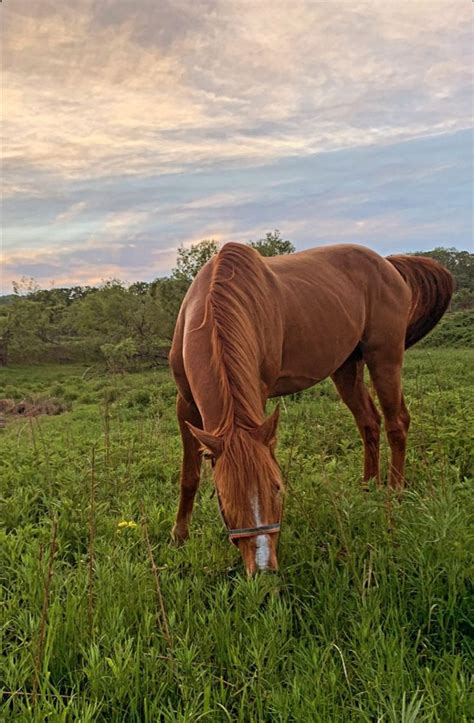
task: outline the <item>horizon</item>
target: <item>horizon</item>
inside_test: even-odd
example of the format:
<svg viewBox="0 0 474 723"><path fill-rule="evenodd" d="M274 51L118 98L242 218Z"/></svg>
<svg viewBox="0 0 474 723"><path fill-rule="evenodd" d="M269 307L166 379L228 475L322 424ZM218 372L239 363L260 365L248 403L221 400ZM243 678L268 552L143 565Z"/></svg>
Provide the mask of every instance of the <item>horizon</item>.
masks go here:
<svg viewBox="0 0 474 723"><path fill-rule="evenodd" d="M10 294L12 281L31 276L44 288L96 285L115 277L130 284L170 275L178 249L212 238L218 242L256 240L276 228L300 250L313 246L354 241L384 255L447 248L472 251L472 88L470 67L472 2L432 1L386 7L375 0L325 3L306 0L242 4L241 0L208 0L199 8L189 0L155 2L144 0L136 8L123 1L66 0L59 6L48 0L34 6L27 0L1 5L4 23L4 168L2 296Z"/></svg>
<svg viewBox="0 0 474 723"><path fill-rule="evenodd" d="M88 285L92 288L100 288L108 283L117 283L122 285L127 288L137 283L145 283L150 284L159 279L169 278L173 268L168 273L159 275L149 280L141 279L137 279L133 281L129 281L126 279L116 277L104 278L99 283ZM468 248L459 248L454 246L436 247L425 250L417 249L413 252L405 252L402 250L396 252L399 254L405 254L428 253L439 249L448 250L452 249L460 253L466 252L471 253ZM56 289L63 289L89 286L86 284L72 284L60 286L53 283L49 286L39 286L33 291L46 291ZM34 277L23 276L13 281L20 284L22 281L29 282L37 282ZM8 292L0 291L0 298L15 295L13 288ZM219 249L228 242L224 242L219 247ZM294 253L298 253L299 249L296 248ZM383 256L389 256L392 254L388 253ZM247 243L238 241L235 243ZM204 242L209 239L203 239ZM198 244L201 242L195 242Z"/></svg>

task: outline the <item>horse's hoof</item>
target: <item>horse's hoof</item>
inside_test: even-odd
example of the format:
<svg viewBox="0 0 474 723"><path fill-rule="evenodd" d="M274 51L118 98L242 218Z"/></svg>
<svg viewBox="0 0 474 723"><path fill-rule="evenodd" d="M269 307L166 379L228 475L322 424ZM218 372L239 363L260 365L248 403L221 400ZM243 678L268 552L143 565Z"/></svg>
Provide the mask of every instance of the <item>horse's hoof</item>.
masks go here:
<svg viewBox="0 0 474 723"><path fill-rule="evenodd" d="M179 530L178 528L174 527L171 534L171 538L174 545L178 547L184 545L189 536L188 530Z"/></svg>

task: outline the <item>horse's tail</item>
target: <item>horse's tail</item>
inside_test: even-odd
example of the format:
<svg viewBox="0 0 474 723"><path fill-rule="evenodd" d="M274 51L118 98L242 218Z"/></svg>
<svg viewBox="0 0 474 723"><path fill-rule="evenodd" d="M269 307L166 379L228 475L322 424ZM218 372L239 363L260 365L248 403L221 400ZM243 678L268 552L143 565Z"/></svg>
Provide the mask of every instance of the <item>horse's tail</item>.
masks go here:
<svg viewBox="0 0 474 723"><path fill-rule="evenodd" d="M396 268L412 291L412 301L405 341L405 348L410 347L421 339L434 328L445 312L449 304L454 288L454 279L450 272L436 261L428 257L401 255L386 257L390 263Z"/></svg>

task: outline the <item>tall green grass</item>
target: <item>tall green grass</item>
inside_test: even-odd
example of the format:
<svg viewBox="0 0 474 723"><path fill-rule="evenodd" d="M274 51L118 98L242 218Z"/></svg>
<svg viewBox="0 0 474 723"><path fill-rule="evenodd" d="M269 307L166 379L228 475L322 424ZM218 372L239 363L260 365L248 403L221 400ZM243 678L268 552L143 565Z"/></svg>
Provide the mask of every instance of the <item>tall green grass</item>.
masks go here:
<svg viewBox="0 0 474 723"><path fill-rule="evenodd" d="M290 470L279 553L281 573L246 580L237 550L228 543L218 517L209 468L204 471L188 545L176 549L169 540L177 499L180 444L174 412L174 387L167 370L116 377L82 367L19 367L1 370L2 396L17 398L33 394L69 399L73 408L62 416L10 421L1 432L3 614L3 719L33 721L390 721L394 723L421 721L459 722L472 720L473 584L472 388L472 363L467 350L414 350L407 355L405 388L412 419L407 470L409 487L401 500L384 488L365 493L359 488L362 448L352 418L328 382L283 402L278 456L283 470ZM387 464L386 444L382 451L383 465Z"/></svg>

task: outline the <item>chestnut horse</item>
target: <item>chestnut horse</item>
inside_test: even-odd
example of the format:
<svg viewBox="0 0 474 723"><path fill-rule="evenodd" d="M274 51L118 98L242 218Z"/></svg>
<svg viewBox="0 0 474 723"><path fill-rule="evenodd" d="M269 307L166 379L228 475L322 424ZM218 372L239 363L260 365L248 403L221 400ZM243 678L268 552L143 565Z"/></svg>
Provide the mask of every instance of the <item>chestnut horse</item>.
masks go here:
<svg viewBox="0 0 474 723"><path fill-rule="evenodd" d="M430 331L445 312L454 289L451 273L430 258L409 256L382 257L368 249L354 245L325 246L286 256L264 258L247 245L228 243L201 269L189 289L180 310L169 359L178 389L177 414L183 445L180 501L173 533L176 542L185 541L199 479L202 455L211 457L219 506L231 540L239 547L248 575L258 569L277 569L276 543L282 515L282 478L275 456L278 409L265 420L265 400L303 390L330 376L354 417L364 444L364 480L379 479L379 447L380 417L362 377L366 363L383 412L391 456L389 483L394 489L403 485L406 441L410 418L402 394L401 373L404 351Z"/></svg>

